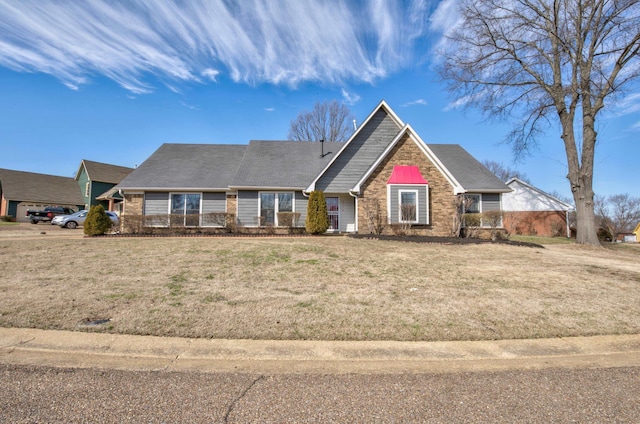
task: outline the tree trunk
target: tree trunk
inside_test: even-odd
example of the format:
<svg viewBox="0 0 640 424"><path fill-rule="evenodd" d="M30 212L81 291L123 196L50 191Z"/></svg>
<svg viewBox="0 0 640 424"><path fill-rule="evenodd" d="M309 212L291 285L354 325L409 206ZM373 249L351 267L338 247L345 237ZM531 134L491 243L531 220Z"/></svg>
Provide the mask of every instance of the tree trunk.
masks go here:
<svg viewBox="0 0 640 424"><path fill-rule="evenodd" d="M576 223L577 227L576 242L582 244L589 244L595 246L601 246L597 234L597 230L596 226L593 202L593 191L581 185L573 194L576 207Z"/></svg>

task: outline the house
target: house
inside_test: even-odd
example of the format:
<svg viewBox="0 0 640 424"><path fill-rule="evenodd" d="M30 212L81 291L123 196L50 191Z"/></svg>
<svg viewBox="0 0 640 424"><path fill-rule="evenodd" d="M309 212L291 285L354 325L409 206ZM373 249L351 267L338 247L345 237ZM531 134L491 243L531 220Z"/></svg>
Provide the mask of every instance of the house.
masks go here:
<svg viewBox="0 0 640 424"><path fill-rule="evenodd" d="M27 209L43 209L48 206L61 206L79 209L83 207L83 200L78 189L77 182L72 178L42 174L4 169L0 169L0 216L9 216L19 222L26 222L30 221L25 217Z"/></svg>
<svg viewBox="0 0 640 424"><path fill-rule="evenodd" d="M101 203L106 210L118 211L122 199L117 190L112 190L115 186L134 170L130 168L86 160L82 160L76 175L75 179L80 187L81 192L84 202L84 208L89 209L93 206Z"/></svg>
<svg viewBox="0 0 640 424"><path fill-rule="evenodd" d="M633 241L640 242L640 221L637 226L635 228L633 232L634 237L635 235L635 240L631 240Z"/></svg>
<svg viewBox="0 0 640 424"><path fill-rule="evenodd" d="M573 206L517 178L513 178L506 183L513 191L504 194L502 199L503 217L503 225L506 230L517 234L547 236L563 236L570 237L569 218L569 212L573 210Z"/></svg>
<svg viewBox="0 0 640 424"><path fill-rule="evenodd" d="M467 196L473 200L478 212L501 210L502 195L511 190L460 146L453 144L426 144L410 126L404 123L383 100L345 143L252 140L248 145L198 144L165 144L115 187L124 196L123 231L128 231L127 225L144 216L146 226L218 227L225 224L210 217L223 213L232 216L235 224L246 228L285 225L281 221L283 214L292 213L298 217L295 226L304 227L309 193L315 190L322 190L326 198L332 232L371 233L375 221L384 221L388 233L397 225L409 225L416 234L443 236L450 235L457 209L456 200L459 196Z"/></svg>
<svg viewBox="0 0 640 424"><path fill-rule="evenodd" d="M625 232L621 232L616 235L615 240L617 242L631 243L635 243L637 240L636 235L635 233Z"/></svg>

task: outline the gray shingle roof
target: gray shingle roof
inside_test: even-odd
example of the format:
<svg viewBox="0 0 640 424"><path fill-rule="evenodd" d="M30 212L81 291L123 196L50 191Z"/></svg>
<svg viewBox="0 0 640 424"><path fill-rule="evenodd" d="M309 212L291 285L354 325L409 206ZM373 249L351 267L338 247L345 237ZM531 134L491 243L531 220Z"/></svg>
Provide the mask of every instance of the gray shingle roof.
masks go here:
<svg viewBox="0 0 640 424"><path fill-rule="evenodd" d="M253 140L248 146L236 175L231 185L233 187L241 187L295 188L304 189L329 162L344 144L333 142L326 142L322 144L318 142L292 141L257 141ZM321 156L323 148L325 155Z"/></svg>
<svg viewBox="0 0 640 424"><path fill-rule="evenodd" d="M84 201L81 196L80 188L77 182L74 178L65 177L10 170L4 169L0 169L0 183L3 195L6 200L39 202L44 203L66 205L83 205Z"/></svg>
<svg viewBox="0 0 640 424"><path fill-rule="evenodd" d="M83 160L82 162L91 181L117 184L133 171L133 168L107 164L88 160Z"/></svg>
<svg viewBox="0 0 640 424"><path fill-rule="evenodd" d="M511 192L510 188L458 144L427 144L431 150L438 158L467 192Z"/></svg>
<svg viewBox="0 0 640 424"><path fill-rule="evenodd" d="M136 169L118 184L118 188L135 189L218 189L223 190L228 188L234 177L247 147L246 145L217 144L164 144Z"/></svg>

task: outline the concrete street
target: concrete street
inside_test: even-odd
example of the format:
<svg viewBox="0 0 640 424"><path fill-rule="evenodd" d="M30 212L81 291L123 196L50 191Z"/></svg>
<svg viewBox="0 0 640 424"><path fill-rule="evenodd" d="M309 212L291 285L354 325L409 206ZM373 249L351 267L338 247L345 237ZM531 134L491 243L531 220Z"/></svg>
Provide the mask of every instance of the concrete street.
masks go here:
<svg viewBox="0 0 640 424"><path fill-rule="evenodd" d="M0 328L0 422L105 422L425 422L597 422L640 423L640 335L554 339L466 342L342 342L211 340L127 336L107 334Z"/></svg>

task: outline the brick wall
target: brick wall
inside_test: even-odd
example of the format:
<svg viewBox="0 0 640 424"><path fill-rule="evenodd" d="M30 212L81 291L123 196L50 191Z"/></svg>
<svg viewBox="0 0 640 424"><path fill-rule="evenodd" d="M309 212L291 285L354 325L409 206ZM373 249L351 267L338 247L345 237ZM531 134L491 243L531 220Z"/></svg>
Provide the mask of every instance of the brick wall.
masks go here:
<svg viewBox="0 0 640 424"><path fill-rule="evenodd" d="M387 187L386 183L391 175L394 166L400 165L409 166L418 166L422 176L429 182L429 226L412 226L411 233L419 235L444 236L450 235L455 210L453 188L436 167L409 136L405 135L396 145L362 186L358 201L358 233L370 233L367 223L367 208L371 208L376 202L380 205L381 212L385 214L385 223L387 210ZM391 228L385 228L385 234L391 233Z"/></svg>
<svg viewBox="0 0 640 424"><path fill-rule="evenodd" d="M566 216L564 211L526 211L522 212L503 212L503 225L506 231L511 234L526 235L553 236L566 236Z"/></svg>

